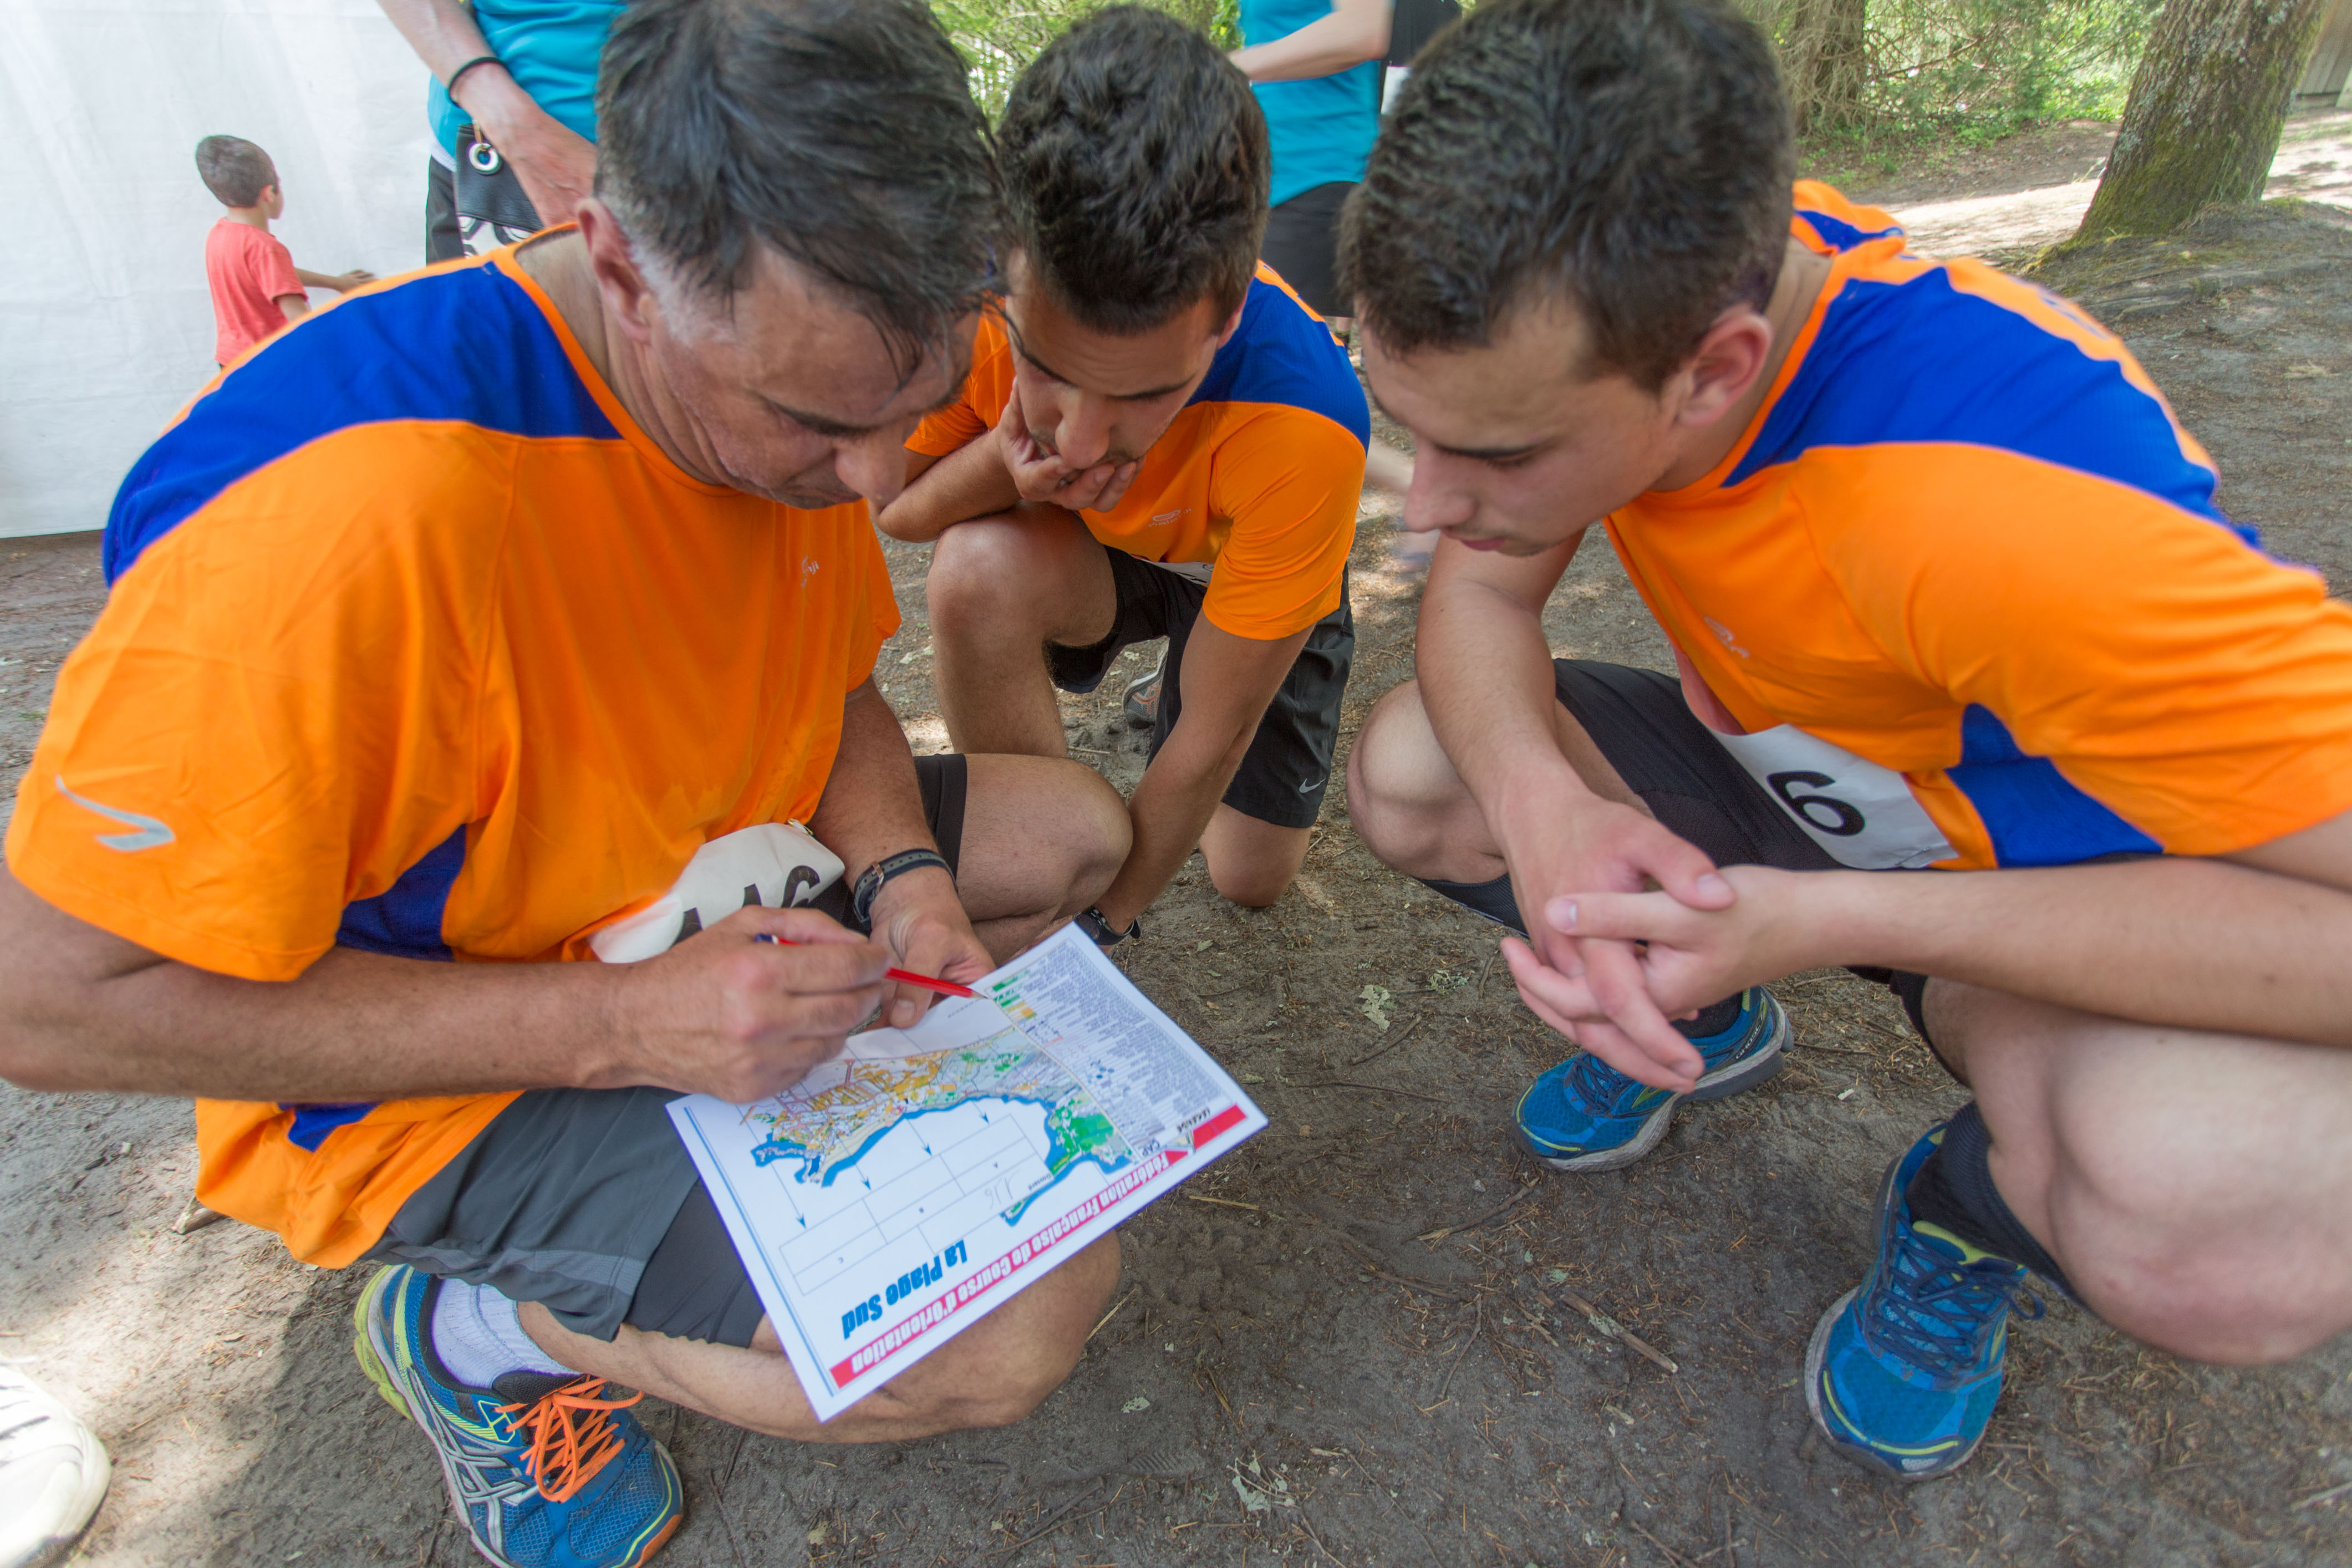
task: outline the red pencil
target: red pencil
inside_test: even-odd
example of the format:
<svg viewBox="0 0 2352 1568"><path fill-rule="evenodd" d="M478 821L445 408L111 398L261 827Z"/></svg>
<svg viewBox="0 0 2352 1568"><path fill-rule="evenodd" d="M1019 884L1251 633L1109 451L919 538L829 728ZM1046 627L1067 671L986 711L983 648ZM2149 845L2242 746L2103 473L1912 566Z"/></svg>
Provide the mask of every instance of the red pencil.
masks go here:
<svg viewBox="0 0 2352 1568"><path fill-rule="evenodd" d="M967 985L941 978L925 975L892 966L886 971L887 977L893 981L927 989L940 994L962 998L976 998L980 994ZM754 940L787 945L805 945L763 933Z"/></svg>
<svg viewBox="0 0 2352 1568"><path fill-rule="evenodd" d="M890 980L929 990L943 995L963 998L976 998L980 994L970 986L938 977L928 976L892 966L885 972Z"/></svg>

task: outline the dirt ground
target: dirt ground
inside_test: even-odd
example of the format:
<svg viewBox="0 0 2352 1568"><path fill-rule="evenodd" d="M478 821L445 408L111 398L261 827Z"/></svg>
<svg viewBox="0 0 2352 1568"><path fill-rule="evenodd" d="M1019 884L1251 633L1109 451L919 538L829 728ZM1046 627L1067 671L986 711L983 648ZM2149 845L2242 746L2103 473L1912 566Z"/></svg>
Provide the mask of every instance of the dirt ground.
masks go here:
<svg viewBox="0 0 2352 1568"><path fill-rule="evenodd" d="M689 1517L663 1560L682 1568L789 1564L1638 1564L1924 1563L2342 1564L2352 1561L2352 1342L2276 1369L2214 1370L2141 1349L2063 1304L2014 1332L2009 1392L1979 1458L1956 1479L1900 1490L1843 1463L1815 1437L1797 1381L1814 1318L1865 1266L1872 1190L1885 1163L1960 1100L1885 995L1839 973L1795 976L1775 987L1797 1026L1789 1069L1753 1094L1685 1113L1656 1154L1623 1173L1579 1180L1538 1173L1507 1135L1513 1098L1560 1047L1513 999L1488 929L1375 864L1353 837L1336 790L1298 888L1263 913L1223 904L1195 867L1153 910L1134 978L1244 1080L1273 1120L1261 1138L1127 1228L1118 1302L1070 1382L1020 1426L890 1447L824 1451L766 1440L664 1405L644 1411L685 1472ZM0 1089L0 1346L86 1415L113 1450L115 1489L75 1562L114 1566L470 1563L422 1438L372 1394L350 1361L348 1312L360 1278L307 1269L235 1223L174 1235L194 1162L184 1103ZM2290 208L2053 264L2049 278L2112 318L2221 463L2226 503L2283 553L2352 583L2352 216ZM94 538L0 542L0 781L11 790L30 753L55 668L101 602ZM2074 182L2103 152L2105 127L2060 127L1853 190L1906 208L2014 195ZM1368 501L1352 583L1360 643L1347 726L1410 671L1418 581L1388 563L1389 510ZM1664 665L1665 647L1606 550L1589 550L1561 585L1546 621L1559 652ZM891 551L906 622L881 670L921 750L941 749L922 606L923 550ZM1066 703L1072 747L1123 784L1140 770L1142 740L1115 712L1130 655L1097 698ZM1361 1011L1365 985L1391 994L1386 1030ZM2340 139L2342 115L2294 127ZM1631 1350L1620 1326L1676 1369Z"/></svg>

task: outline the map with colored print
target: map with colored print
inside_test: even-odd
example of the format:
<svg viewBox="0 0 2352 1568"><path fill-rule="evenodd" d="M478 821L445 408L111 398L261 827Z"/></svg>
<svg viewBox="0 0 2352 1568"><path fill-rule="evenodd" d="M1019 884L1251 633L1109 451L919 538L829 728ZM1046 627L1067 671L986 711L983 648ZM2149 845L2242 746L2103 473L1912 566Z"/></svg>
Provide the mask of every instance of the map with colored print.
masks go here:
<svg viewBox="0 0 2352 1568"><path fill-rule="evenodd" d="M669 1107L819 1417L829 1419L1199 1169L1261 1128L1265 1119L1226 1074L1073 927L978 982L979 999L943 1001L910 1030L877 1029L852 1037L843 1055L782 1095L745 1106L688 1096Z"/></svg>

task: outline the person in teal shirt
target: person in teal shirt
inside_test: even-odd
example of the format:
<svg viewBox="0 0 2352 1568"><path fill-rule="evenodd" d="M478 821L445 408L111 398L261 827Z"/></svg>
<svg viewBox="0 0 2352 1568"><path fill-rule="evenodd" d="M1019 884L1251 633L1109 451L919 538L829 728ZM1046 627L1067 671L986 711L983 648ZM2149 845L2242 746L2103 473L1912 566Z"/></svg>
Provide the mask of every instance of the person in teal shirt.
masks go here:
<svg viewBox="0 0 2352 1568"><path fill-rule="evenodd" d="M383 9L433 74L426 107L436 146L428 171L426 260L438 261L488 248L546 226L568 222L578 202L591 194L595 164L595 95L601 50L622 0L378 0ZM454 170L461 154L488 177L510 171L510 185L493 217L457 211Z"/></svg>
<svg viewBox="0 0 2352 1568"><path fill-rule="evenodd" d="M1393 0L1241 0L1240 19L1244 46L1230 57L1252 82L1267 123L1272 159L1271 210L1261 255L1308 304L1345 332L1349 310L1339 295L1334 267L1337 220L1349 192L1360 182L1379 128L1384 58L1389 50Z"/></svg>

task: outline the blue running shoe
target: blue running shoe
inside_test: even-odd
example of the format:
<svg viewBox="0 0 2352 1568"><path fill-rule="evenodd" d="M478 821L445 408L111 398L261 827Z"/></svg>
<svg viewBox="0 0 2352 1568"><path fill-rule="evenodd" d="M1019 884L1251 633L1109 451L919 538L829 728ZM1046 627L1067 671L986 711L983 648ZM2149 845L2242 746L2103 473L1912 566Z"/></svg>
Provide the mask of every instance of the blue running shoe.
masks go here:
<svg viewBox="0 0 2352 1568"><path fill-rule="evenodd" d="M1813 1418L1843 1455L1873 1470L1908 1483L1945 1475L1966 1462L1982 1437L2001 1389L2008 1320L2013 1308L2029 1320L2042 1316L2042 1303L2026 1289L2027 1269L1967 1243L1937 1225L1912 1222L1905 1194L1913 1175L1940 1144L1946 1128L1939 1124L1890 1166L1879 1194L1880 1233L1877 1257L1862 1284L1828 1309L1811 1340L1806 1361L1806 1398Z"/></svg>
<svg viewBox="0 0 2352 1568"><path fill-rule="evenodd" d="M671 1458L625 1408L643 1395L617 1398L600 1378L514 1371L486 1390L458 1384L435 1355L426 1331L439 1281L405 1266L391 1266L373 1275L355 1309L355 1352L362 1369L389 1404L423 1427L436 1450L449 1494L480 1555L504 1568L635 1568L654 1556L682 1521L682 1488Z"/></svg>
<svg viewBox="0 0 2352 1568"><path fill-rule="evenodd" d="M1641 1084L1588 1053L1580 1053L1538 1077L1522 1097L1515 1114L1519 1141L1538 1160L1557 1170L1588 1173L1613 1170L1638 1161L1664 1136L1677 1101L1717 1100L1753 1087L1778 1072L1790 1031L1783 1008L1763 987L1751 987L1742 995L1740 1010L1731 1025L1717 1035L1692 1039L1706 1062L1706 1071L1687 1096Z"/></svg>

